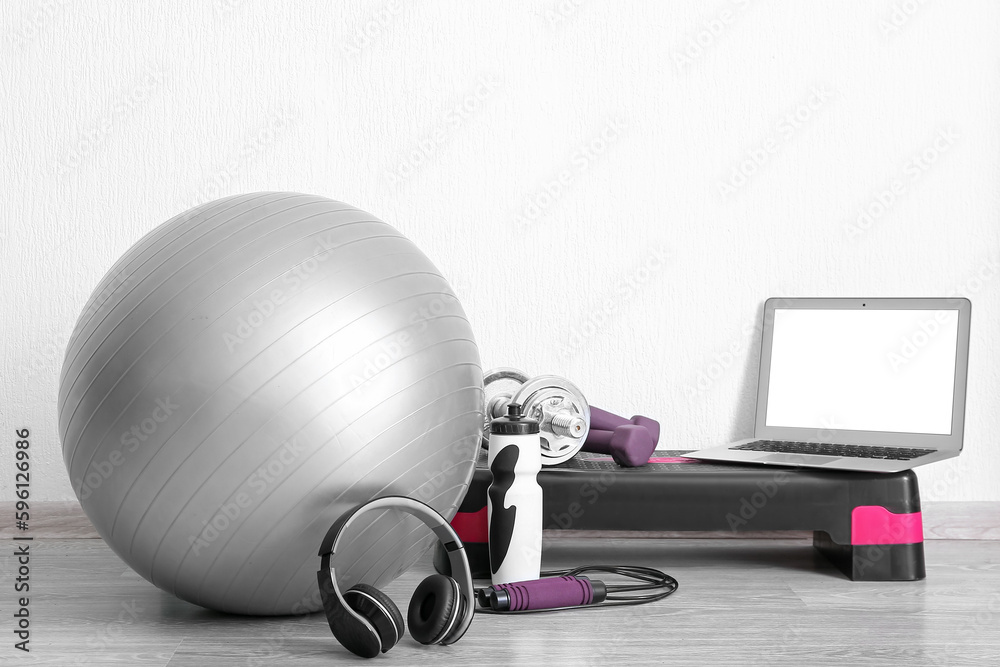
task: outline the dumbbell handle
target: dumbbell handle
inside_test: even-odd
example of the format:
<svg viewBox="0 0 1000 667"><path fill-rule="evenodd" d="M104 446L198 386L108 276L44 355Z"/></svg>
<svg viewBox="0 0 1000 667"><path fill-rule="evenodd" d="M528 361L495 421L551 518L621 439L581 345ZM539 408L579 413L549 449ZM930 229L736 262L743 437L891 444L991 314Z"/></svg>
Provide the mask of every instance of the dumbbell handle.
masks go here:
<svg viewBox="0 0 1000 667"><path fill-rule="evenodd" d="M491 400L487 407L490 419L501 417L507 412L507 406L511 400L511 396L506 394L501 394L491 399Z"/></svg>
<svg viewBox="0 0 1000 667"><path fill-rule="evenodd" d="M551 423L552 431L560 436L576 438L580 438L587 430L587 422L583 419L568 410L561 410L552 416Z"/></svg>
<svg viewBox="0 0 1000 667"><path fill-rule="evenodd" d="M587 421L567 410L562 410L555 413L550 421L552 433L565 437L580 438L587 430ZM506 411L507 407L511 400L511 396L505 395L500 395L493 398L487 408L492 419L502 416Z"/></svg>
<svg viewBox="0 0 1000 667"><path fill-rule="evenodd" d="M612 455L611 442L613 432L604 430L597 430L592 427L582 450L592 453L596 453Z"/></svg>
<svg viewBox="0 0 1000 667"><path fill-rule="evenodd" d="M620 416L595 407L591 406L591 428L604 431L612 431L618 426L633 423L629 420Z"/></svg>

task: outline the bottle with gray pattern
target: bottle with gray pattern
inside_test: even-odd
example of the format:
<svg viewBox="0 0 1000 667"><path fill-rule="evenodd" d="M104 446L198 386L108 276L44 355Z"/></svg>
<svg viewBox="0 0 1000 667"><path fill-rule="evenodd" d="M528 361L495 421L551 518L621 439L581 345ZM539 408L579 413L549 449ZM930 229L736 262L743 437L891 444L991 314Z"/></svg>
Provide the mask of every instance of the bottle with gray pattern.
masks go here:
<svg viewBox="0 0 1000 667"><path fill-rule="evenodd" d="M540 575L542 535L542 490L536 478L541 468L541 445L538 422L523 415L520 404L512 403L507 406L507 414L491 421L488 455L488 464L493 477L488 493L489 546L492 583L498 584L538 579Z"/></svg>

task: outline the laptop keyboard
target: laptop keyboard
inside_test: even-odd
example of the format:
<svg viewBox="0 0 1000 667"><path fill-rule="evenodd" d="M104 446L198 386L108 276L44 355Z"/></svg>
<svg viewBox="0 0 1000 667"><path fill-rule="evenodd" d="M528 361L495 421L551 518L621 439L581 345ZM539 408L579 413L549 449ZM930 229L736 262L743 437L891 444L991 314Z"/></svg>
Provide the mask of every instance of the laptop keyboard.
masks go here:
<svg viewBox="0 0 1000 667"><path fill-rule="evenodd" d="M735 450L831 456L857 458L906 461L927 455L938 451L933 449L903 448L889 448L876 446L784 441L760 440L729 448Z"/></svg>

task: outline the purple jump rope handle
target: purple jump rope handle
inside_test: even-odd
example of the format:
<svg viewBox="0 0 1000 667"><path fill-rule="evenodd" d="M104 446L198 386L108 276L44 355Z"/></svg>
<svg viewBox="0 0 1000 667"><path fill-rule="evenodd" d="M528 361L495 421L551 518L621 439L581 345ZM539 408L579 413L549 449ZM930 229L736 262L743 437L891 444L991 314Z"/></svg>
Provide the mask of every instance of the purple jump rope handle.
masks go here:
<svg viewBox="0 0 1000 667"><path fill-rule="evenodd" d="M634 416L631 420L592 406L590 408L590 429L594 430L609 431L613 431L619 426L632 424L645 427L650 433L654 444L658 443L660 432L660 427L659 422L650 418L639 415Z"/></svg>
<svg viewBox="0 0 1000 667"><path fill-rule="evenodd" d="M496 611L515 611L536 610L588 605L602 602L606 597L606 590L602 582L592 582L586 577L562 576L496 585L492 586L494 593L491 597L491 605L500 597L501 603L492 605Z"/></svg>

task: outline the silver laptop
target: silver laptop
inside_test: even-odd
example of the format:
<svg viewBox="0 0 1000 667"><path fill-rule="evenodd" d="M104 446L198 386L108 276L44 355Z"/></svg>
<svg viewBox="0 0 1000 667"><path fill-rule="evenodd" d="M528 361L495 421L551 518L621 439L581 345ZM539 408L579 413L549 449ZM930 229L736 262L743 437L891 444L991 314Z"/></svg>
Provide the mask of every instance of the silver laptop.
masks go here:
<svg viewBox="0 0 1000 667"><path fill-rule="evenodd" d="M883 298L861 299L827 298L771 298L765 302L754 437L684 455L695 459L876 472L895 472L957 456L962 450L971 305L967 298Z"/></svg>

